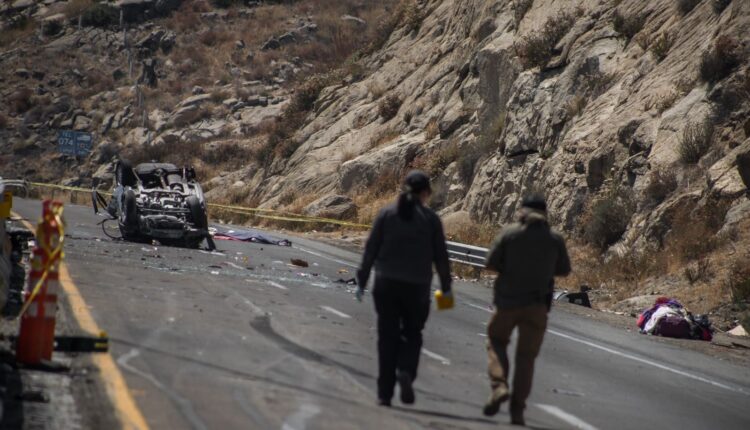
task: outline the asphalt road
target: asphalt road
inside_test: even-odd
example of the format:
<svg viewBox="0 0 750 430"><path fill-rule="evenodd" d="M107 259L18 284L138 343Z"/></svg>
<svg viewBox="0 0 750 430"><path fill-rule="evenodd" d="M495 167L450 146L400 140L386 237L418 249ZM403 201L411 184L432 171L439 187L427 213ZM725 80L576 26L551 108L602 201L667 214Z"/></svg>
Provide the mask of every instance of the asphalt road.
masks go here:
<svg viewBox="0 0 750 430"><path fill-rule="evenodd" d="M509 421L506 406L496 418L485 419L480 412L489 390L486 379L485 324L489 316L490 290L478 284L458 283L455 288L457 307L451 311L433 311L427 324L415 407L381 408L375 406L375 316L370 295L361 304L354 300L352 287L335 280L351 277L360 256L327 245L292 237L293 248L217 240L219 253L113 241L104 236L90 207L66 205L66 260L71 276L98 325L107 330L112 340L111 353L149 427L156 429L467 429L503 428ZM652 428L708 429L750 429L750 370L554 308L536 374L535 384L526 416L529 428L633 429ZM40 217L40 202L15 200L14 211L33 221ZM302 258L311 264L308 268L291 267L290 258Z"/></svg>

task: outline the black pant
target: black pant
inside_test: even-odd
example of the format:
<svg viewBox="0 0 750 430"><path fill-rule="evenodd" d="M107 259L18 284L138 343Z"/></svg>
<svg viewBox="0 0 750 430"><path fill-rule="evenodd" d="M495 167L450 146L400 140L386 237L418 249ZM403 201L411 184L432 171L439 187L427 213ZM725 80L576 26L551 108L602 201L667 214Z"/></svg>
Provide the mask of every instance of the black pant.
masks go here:
<svg viewBox="0 0 750 430"><path fill-rule="evenodd" d="M376 278L373 293L373 297L377 316L379 369L378 384L378 395L380 399L390 400L393 395L396 378L396 372L407 372L412 379L416 379L422 343L422 332L429 313L430 307L429 285L420 285L380 278Z"/></svg>

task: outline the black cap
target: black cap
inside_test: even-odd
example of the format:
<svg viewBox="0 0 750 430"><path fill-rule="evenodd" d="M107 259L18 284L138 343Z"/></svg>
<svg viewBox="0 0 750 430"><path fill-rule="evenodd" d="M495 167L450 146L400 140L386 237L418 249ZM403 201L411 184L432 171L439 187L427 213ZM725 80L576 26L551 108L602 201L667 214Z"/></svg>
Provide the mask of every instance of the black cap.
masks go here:
<svg viewBox="0 0 750 430"><path fill-rule="evenodd" d="M416 194L420 193L426 190L431 190L430 182L429 178L426 173L419 170L411 170L406 176L404 180L404 185L405 191L410 192Z"/></svg>
<svg viewBox="0 0 750 430"><path fill-rule="evenodd" d="M539 211L546 212L547 206L544 197L538 194L532 194L523 198L522 207L534 209Z"/></svg>

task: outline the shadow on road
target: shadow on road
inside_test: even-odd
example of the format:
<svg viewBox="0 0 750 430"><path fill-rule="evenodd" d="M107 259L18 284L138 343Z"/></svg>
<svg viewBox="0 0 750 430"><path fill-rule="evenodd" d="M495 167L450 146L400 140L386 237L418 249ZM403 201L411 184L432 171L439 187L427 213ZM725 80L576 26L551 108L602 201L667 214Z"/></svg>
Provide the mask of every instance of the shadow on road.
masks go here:
<svg viewBox="0 0 750 430"><path fill-rule="evenodd" d="M495 420L479 417L464 416L460 415L443 412L397 406L393 406L392 409L402 412L421 415L453 420L473 422L483 424L497 425L499 422Z"/></svg>

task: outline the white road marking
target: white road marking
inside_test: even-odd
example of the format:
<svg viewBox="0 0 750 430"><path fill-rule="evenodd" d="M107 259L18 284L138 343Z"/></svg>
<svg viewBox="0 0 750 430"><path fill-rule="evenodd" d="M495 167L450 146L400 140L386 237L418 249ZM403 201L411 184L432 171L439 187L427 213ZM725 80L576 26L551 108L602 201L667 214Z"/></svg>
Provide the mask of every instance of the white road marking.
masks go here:
<svg viewBox="0 0 750 430"><path fill-rule="evenodd" d="M471 303L466 303L468 306L491 313L494 311L492 310L483 306Z"/></svg>
<svg viewBox="0 0 750 430"><path fill-rule="evenodd" d="M586 430L597 430L597 428L589 424L577 417L563 410L558 407L551 405L539 404L535 405L547 413L554 416L577 429Z"/></svg>
<svg viewBox="0 0 750 430"><path fill-rule="evenodd" d="M229 266L239 270L245 270L245 268L234 263L229 261L225 263Z"/></svg>
<svg viewBox="0 0 750 430"><path fill-rule="evenodd" d="M750 393L741 388L731 386L697 375L674 368L648 359L626 353L566 334L552 329L548 329L549 333L601 350L625 358L648 365L692 379L730 391L747 395L750 395Z"/></svg>
<svg viewBox="0 0 750 430"><path fill-rule="evenodd" d="M483 333L477 333L479 336L484 337L488 337L487 334Z"/></svg>
<svg viewBox="0 0 750 430"><path fill-rule="evenodd" d="M303 252L309 253L309 254L335 262L339 264L354 268L357 268L358 266L342 260L330 257L320 253L303 248L297 246L293 246L294 249L297 249Z"/></svg>
<svg viewBox="0 0 750 430"><path fill-rule="evenodd" d="M267 281L268 284L276 288L283 290L288 290L288 288L287 287L276 282L272 281L268 280L270 281Z"/></svg>
<svg viewBox="0 0 750 430"><path fill-rule="evenodd" d="M426 348L422 348L422 353L427 356L442 363L444 365L450 365L450 362L451 363L449 359L431 351L427 350Z"/></svg>
<svg viewBox="0 0 750 430"><path fill-rule="evenodd" d="M302 404L299 409L286 419L282 425L280 430L305 430L307 426L307 422L312 418L313 418L321 412L320 407L312 404Z"/></svg>
<svg viewBox="0 0 750 430"><path fill-rule="evenodd" d="M342 318L347 318L345 319L351 318L351 316L347 314L328 306L320 306L320 308Z"/></svg>
<svg viewBox="0 0 750 430"><path fill-rule="evenodd" d="M558 336L581 343L588 346L625 358L645 364L683 376L692 379L730 391L747 395L750 395L750 392L738 387L734 387L697 375L674 368L651 360L626 353L566 334L549 328L547 331L552 334ZM493 311L467 302L467 305L490 312Z"/></svg>

